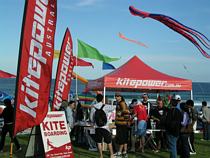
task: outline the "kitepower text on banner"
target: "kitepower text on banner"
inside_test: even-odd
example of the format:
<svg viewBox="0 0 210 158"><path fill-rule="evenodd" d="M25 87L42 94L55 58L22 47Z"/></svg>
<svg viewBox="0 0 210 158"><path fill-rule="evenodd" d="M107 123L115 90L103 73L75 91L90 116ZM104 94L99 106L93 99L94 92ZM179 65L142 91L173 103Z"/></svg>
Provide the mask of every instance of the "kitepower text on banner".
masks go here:
<svg viewBox="0 0 210 158"><path fill-rule="evenodd" d="M69 30L67 27L65 34L61 48L61 51L57 69L56 79L55 84L53 102L53 110L56 109L58 110L60 107L63 100L67 100L70 89L71 82L72 78L72 74L74 65L73 51L72 50L73 48L71 35Z"/></svg>
<svg viewBox="0 0 210 158"><path fill-rule="evenodd" d="M42 122L46 115L48 110L48 103L50 91L50 86L52 71L52 65L54 50L54 39L56 24L57 4L56 0L26 0L25 7L21 38L20 46L18 70L17 74L18 74L16 90L16 109L15 118L14 135L19 132L25 129L38 125Z"/></svg>
<svg viewBox="0 0 210 158"><path fill-rule="evenodd" d="M43 141L45 153L46 158L56 158L60 157L65 158L72 158L74 157L71 143L69 133L68 126L66 121L65 114L63 111L55 111L53 112L49 112L44 120L41 124L40 127Z"/></svg>

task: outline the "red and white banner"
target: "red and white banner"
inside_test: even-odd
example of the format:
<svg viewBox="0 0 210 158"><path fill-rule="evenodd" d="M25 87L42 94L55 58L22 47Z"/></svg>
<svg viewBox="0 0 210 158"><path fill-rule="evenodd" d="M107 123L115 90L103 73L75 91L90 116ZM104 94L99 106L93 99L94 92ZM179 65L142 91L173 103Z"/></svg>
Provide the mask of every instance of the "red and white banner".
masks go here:
<svg viewBox="0 0 210 158"><path fill-rule="evenodd" d="M113 90L120 89L127 89L151 90L172 90L176 91L177 90L184 91L191 90L192 88L192 84L190 80L159 80L154 79L154 80L149 79L141 80L143 79L125 77L121 78L122 77L103 77L105 78L101 78L94 80L92 80L88 81L87 90L102 90L104 87L109 88Z"/></svg>
<svg viewBox="0 0 210 158"><path fill-rule="evenodd" d="M74 158L71 141L70 139L68 126L66 121L65 114L63 111L55 111L53 112L49 112L44 120L41 124L40 126L45 153L45 157L48 158Z"/></svg>
<svg viewBox="0 0 210 158"><path fill-rule="evenodd" d="M67 27L65 34L61 48L61 51L57 69L54 92L53 103L53 110L57 109L57 111L60 107L63 100L68 100L68 96L71 84L72 78L72 74L74 65L73 50L72 50L73 48L71 35L69 30Z"/></svg>
<svg viewBox="0 0 210 158"><path fill-rule="evenodd" d="M114 84L111 86L116 87L120 87L136 89L161 89L168 90L172 89L177 90L183 90L181 89L191 90L190 83L189 85L190 81L188 80L184 81L177 80L179 81L173 80L161 80L155 79L157 80L145 79L146 80L131 78L123 78L120 77L116 78L112 78L112 80ZM112 85L110 84L109 84L110 86Z"/></svg>
<svg viewBox="0 0 210 158"><path fill-rule="evenodd" d="M15 103L16 107L15 118L14 135L19 132L25 129L38 125L42 122L46 115L48 111L48 103L50 91L50 86L52 71L52 66L54 51L54 39L56 24L57 8L57 4L56 0L26 0L23 21L21 40L20 46L18 70L17 72L18 76L17 81L16 98Z"/></svg>

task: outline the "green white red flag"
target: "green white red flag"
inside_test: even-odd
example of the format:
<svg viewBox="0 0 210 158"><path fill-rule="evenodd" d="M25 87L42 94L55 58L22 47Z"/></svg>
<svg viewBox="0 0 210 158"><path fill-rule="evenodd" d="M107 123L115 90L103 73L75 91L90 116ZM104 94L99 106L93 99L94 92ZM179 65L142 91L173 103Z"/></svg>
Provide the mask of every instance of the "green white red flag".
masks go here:
<svg viewBox="0 0 210 158"><path fill-rule="evenodd" d="M84 42L78 39L78 57L81 58L85 58L94 59L105 62L105 63L109 63L110 62L119 60L121 58L114 58L104 55L95 48Z"/></svg>

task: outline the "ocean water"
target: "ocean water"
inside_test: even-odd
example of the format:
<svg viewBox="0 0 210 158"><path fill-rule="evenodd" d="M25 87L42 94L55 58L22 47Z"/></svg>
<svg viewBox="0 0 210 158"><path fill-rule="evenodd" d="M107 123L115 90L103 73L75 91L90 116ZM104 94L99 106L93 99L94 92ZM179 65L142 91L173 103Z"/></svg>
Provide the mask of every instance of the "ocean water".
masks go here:
<svg viewBox="0 0 210 158"><path fill-rule="evenodd" d="M14 96L15 94L16 80L14 78L10 79L1 79L0 77L0 91L4 92L10 95ZM85 85L83 84L78 80L77 85L77 89L78 93L82 93L85 88ZM71 91L71 93L75 93L76 91L76 81L74 80L72 80ZM50 92L51 96L53 95L54 85L55 80L53 79L51 82L51 88Z"/></svg>
<svg viewBox="0 0 210 158"><path fill-rule="evenodd" d="M208 102L210 102L210 83L206 82L193 82L192 87L193 85L193 100L199 102L205 100ZM13 96L15 95L15 89L16 83L15 79L0 79L0 91L1 91ZM165 95L168 94L172 95L173 94L177 94L181 95L183 101L184 100L190 99L190 92L166 92L163 94L163 93L160 95ZM142 92L125 92L121 94L129 99L136 98L140 98ZM84 91L85 87L85 85L78 80L77 89L78 94L82 93ZM74 80L72 80L71 91L71 93L75 94L76 90L76 81ZM106 96L110 97L108 98L113 98L115 92L106 92ZM52 80L51 83L51 97L53 93L54 85L55 80ZM156 98L156 94L149 94L150 98Z"/></svg>

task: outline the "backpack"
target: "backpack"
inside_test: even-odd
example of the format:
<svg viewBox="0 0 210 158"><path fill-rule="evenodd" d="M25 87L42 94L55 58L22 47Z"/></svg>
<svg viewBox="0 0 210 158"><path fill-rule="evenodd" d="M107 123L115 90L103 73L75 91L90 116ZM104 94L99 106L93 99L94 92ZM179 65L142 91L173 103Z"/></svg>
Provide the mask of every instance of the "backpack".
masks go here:
<svg viewBox="0 0 210 158"><path fill-rule="evenodd" d="M105 105L104 103L100 109L95 108L96 112L95 110L94 118L96 125L99 127L105 126L107 122L107 118L106 114L103 109L103 108Z"/></svg>

